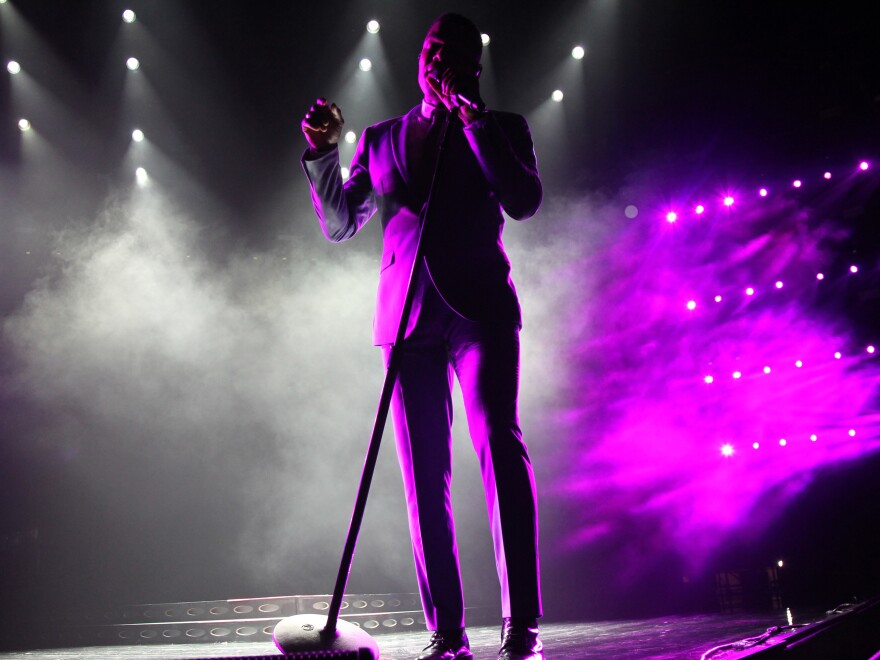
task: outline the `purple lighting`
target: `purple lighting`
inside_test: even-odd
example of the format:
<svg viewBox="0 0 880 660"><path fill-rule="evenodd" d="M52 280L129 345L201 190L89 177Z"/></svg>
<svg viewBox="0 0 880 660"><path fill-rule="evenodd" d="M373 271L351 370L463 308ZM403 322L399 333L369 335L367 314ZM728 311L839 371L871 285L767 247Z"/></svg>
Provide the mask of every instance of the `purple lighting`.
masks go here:
<svg viewBox="0 0 880 660"><path fill-rule="evenodd" d="M782 281L778 281L774 284L777 289L781 289L784 286Z"/></svg>
<svg viewBox="0 0 880 660"><path fill-rule="evenodd" d="M873 345L869 345L866 350L870 354L874 354L875 352L875 348Z"/></svg>
<svg viewBox="0 0 880 660"><path fill-rule="evenodd" d="M714 299L716 303L720 303L722 300L722 296L720 295L716 295Z"/></svg>
<svg viewBox="0 0 880 660"><path fill-rule="evenodd" d="M761 188L759 192L759 195L762 197L766 197L768 194L768 190L765 188Z"/></svg>
<svg viewBox="0 0 880 660"><path fill-rule="evenodd" d="M832 176L831 172L827 171L824 174L824 178L827 180L829 180L833 177Z"/></svg>
<svg viewBox="0 0 880 660"><path fill-rule="evenodd" d="M673 211L669 211L666 215L666 219L669 223L673 223L676 222L677 218L677 213Z"/></svg>
<svg viewBox="0 0 880 660"><path fill-rule="evenodd" d="M752 287L748 287L745 292L746 292L746 295L750 296L754 295L755 291L756 290Z"/></svg>
<svg viewBox="0 0 880 660"><path fill-rule="evenodd" d="M734 198L731 196L726 196L723 201L724 205L728 207L732 206L734 203Z"/></svg>
<svg viewBox="0 0 880 660"><path fill-rule="evenodd" d="M818 281L824 280L824 274L820 272L821 273L818 273L816 277Z"/></svg>
<svg viewBox="0 0 880 660"><path fill-rule="evenodd" d="M862 161L859 166L859 170L865 171L869 169L869 163L866 161Z"/></svg>
<svg viewBox="0 0 880 660"><path fill-rule="evenodd" d="M802 185L802 181L798 179L793 181L793 186L796 188L800 188Z"/></svg>
<svg viewBox="0 0 880 660"><path fill-rule="evenodd" d="M783 438L779 440L779 442L780 446L785 447L787 444L787 440L784 438Z"/></svg>
<svg viewBox="0 0 880 660"><path fill-rule="evenodd" d="M735 452L734 447L728 443L723 445L720 449L721 453L724 457L728 457L732 456Z"/></svg>
<svg viewBox="0 0 880 660"><path fill-rule="evenodd" d="M854 274L858 272L859 271L858 266L854 265L853 264L850 268L850 272Z"/></svg>
<svg viewBox="0 0 880 660"><path fill-rule="evenodd" d="M692 311L696 308L697 304L694 300L690 300L687 304L687 309Z"/></svg>
<svg viewBox="0 0 880 660"><path fill-rule="evenodd" d="M696 206L695 211L697 215L704 213L705 209L704 205L700 204Z"/></svg>
<svg viewBox="0 0 880 660"><path fill-rule="evenodd" d="M712 384L714 381L714 380L713 376L709 375L708 375L704 377L704 382L708 384Z"/></svg>

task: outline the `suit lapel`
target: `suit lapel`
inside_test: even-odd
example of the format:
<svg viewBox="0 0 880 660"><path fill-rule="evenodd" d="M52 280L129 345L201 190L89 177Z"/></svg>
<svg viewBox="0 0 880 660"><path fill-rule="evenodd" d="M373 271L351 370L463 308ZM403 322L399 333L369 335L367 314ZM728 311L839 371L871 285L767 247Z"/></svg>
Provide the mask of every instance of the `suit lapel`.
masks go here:
<svg viewBox="0 0 880 660"><path fill-rule="evenodd" d="M415 113L421 113L421 105L415 107L398 121L393 124L391 128L391 143L392 153L395 164L403 179L407 185L411 185L411 173L407 167L407 151L408 127L412 121L417 121Z"/></svg>

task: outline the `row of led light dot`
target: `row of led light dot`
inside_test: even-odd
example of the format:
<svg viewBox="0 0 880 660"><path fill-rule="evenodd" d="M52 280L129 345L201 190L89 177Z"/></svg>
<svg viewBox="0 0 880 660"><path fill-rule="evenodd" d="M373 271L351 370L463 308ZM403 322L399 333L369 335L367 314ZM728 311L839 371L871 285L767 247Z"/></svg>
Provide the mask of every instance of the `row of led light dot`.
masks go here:
<svg viewBox="0 0 880 660"><path fill-rule="evenodd" d="M665 216L667 222L673 223L677 221L679 217L679 213L674 210L668 210ZM728 208L732 207L736 201L732 195L725 195L722 201L723 205ZM694 209L695 215L702 215L706 210L705 204L697 204ZM869 161L861 161L858 166L858 171L867 171L870 167ZM792 182L793 188L801 188L803 184L802 180L797 179ZM761 188L758 193L760 197L768 197L769 191L765 188ZM823 176L825 180L829 180L833 177L831 172L826 171Z"/></svg>
<svg viewBox="0 0 880 660"><path fill-rule="evenodd" d="M876 351L875 345L868 345L865 350L869 355L874 355ZM715 377L711 375L706 375L703 380L708 384L713 384L715 381ZM736 380L741 379L744 374L738 370L731 374L732 378ZM801 368L805 365L802 360L799 359L794 362L795 368ZM770 374L772 370L770 366L764 366L762 370L764 374ZM842 359L843 355L840 351L834 352L834 358L839 360Z"/></svg>
<svg viewBox="0 0 880 660"><path fill-rule="evenodd" d="M697 308L698 304L693 298L686 303L686 308L691 311L693 311ZM748 296L752 296L756 294L756 289L750 286L745 289L745 294ZM850 266L849 271L852 274L857 274L859 271L859 267L854 264ZM778 290L783 288L784 284L782 281L777 281L774 286ZM816 280L823 281L825 277L824 273L820 272L816 276ZM716 295L713 300L717 303L722 302L723 298L721 295Z"/></svg>
<svg viewBox="0 0 880 660"><path fill-rule="evenodd" d="M726 443L720 447L721 454L726 457L730 457L735 453L735 449L732 443ZM788 444L788 440L781 437L778 443L780 447L786 447ZM848 429L847 434L850 438L854 438L857 434L856 429ZM811 434L809 437L810 441L815 443L819 439L817 434ZM756 450L760 449L760 443L756 441L752 443L752 448Z"/></svg>

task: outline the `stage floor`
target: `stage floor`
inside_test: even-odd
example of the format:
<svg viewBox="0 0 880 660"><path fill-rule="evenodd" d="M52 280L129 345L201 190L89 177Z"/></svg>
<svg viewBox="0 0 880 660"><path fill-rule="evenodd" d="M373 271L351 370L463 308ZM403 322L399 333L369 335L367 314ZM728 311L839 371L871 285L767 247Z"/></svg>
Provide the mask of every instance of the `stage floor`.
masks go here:
<svg viewBox="0 0 880 660"><path fill-rule="evenodd" d="M548 660L582 660L590 658L615 659L698 660L705 651L722 644L760 635L773 626L782 626L787 623L782 615L716 615L671 616L645 620L562 624L545 623L541 627ZM251 643L227 642L223 643L195 643L170 645L150 644L40 650L0 653L0 660L20 660L37 658L51 660L163 659L230 658L280 654L270 642ZM383 660L411 660L416 657L428 640L430 634L421 631L375 635ZM498 627L473 627L468 632L475 660L495 660L498 651L499 633ZM717 657L728 659L742 655L725 653Z"/></svg>

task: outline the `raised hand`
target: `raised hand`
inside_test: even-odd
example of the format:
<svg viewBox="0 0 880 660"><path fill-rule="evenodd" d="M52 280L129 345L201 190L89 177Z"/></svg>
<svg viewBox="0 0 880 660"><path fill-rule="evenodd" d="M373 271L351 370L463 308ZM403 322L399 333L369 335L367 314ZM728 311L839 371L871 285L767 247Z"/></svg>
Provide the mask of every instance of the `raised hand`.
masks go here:
<svg viewBox="0 0 880 660"><path fill-rule="evenodd" d="M302 131L311 148L317 151L326 151L338 142L344 124L344 120L340 108L334 103L328 104L325 98L318 98L305 115L301 123Z"/></svg>

